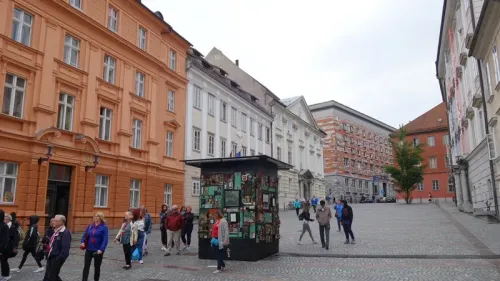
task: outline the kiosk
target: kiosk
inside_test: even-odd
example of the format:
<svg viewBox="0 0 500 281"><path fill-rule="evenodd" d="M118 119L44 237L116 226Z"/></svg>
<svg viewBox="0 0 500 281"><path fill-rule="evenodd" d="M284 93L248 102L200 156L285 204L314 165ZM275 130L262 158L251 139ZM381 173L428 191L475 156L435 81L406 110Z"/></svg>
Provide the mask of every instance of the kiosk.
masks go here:
<svg viewBox="0 0 500 281"><path fill-rule="evenodd" d="M230 243L226 250L227 254L226 260L257 261L279 252L279 226L280 228L278 193L278 170L292 168L292 166L265 155L247 157L183 160L188 165L201 168L200 212L198 236L199 240L199 259L215 259L215 250L210 246L211 234L211 229L214 221L213 216L216 210L221 210L228 222Z"/></svg>

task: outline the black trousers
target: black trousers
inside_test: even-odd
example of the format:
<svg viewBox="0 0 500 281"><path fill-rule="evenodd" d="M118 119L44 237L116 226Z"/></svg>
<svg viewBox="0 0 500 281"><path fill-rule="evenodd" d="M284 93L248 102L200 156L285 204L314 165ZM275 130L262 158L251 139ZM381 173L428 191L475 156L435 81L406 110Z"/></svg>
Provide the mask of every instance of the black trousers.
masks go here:
<svg viewBox="0 0 500 281"><path fill-rule="evenodd" d="M193 225L187 225L185 226L184 226L181 232L181 239L184 244L188 246L190 246L191 242L191 237L193 229Z"/></svg>
<svg viewBox="0 0 500 281"><path fill-rule="evenodd" d="M24 251L19 267L17 268L21 269L26 261L28 255L31 254L35 260L38 266L41 267L42 267L42 265L39 259L36 255L37 248L28 248Z"/></svg>
<svg viewBox="0 0 500 281"><path fill-rule="evenodd" d="M64 261L57 260L57 259L52 257L47 260L47 267L45 273L45 275L43 281L62 281L62 280L59 275L62 267L64 263Z"/></svg>
<svg viewBox="0 0 500 281"><path fill-rule="evenodd" d="M295 208L297 216L299 216L299 212L300 208L296 208L296 210Z"/></svg>
<svg viewBox="0 0 500 281"><path fill-rule="evenodd" d="M316 214L316 208L317 206L316 205L312 205L314 211Z"/></svg>
<svg viewBox="0 0 500 281"><path fill-rule="evenodd" d="M92 259L94 259L94 281L99 281L100 277L100 269L102 262L103 258L103 254L99 254L98 255L96 251L90 251L88 249L85 253L84 262L84 267L83 272L82 281L88 281L89 271Z"/></svg>
<svg viewBox="0 0 500 281"><path fill-rule="evenodd" d="M130 244L131 243L126 243L121 245L123 245L124 258L125 256L125 262L127 266L131 266L131 264L132 248Z"/></svg>
<svg viewBox="0 0 500 281"><path fill-rule="evenodd" d="M163 246L166 247L167 245L167 235L166 228L160 228L161 234L161 241Z"/></svg>
<svg viewBox="0 0 500 281"><path fill-rule="evenodd" d="M354 235L351 229L352 223L352 221L342 221L342 224L344 231L346 239L347 240L349 240L349 235L353 241L354 239L355 241Z"/></svg>
<svg viewBox="0 0 500 281"><path fill-rule="evenodd" d="M5 254L2 254L0 257L0 258L1 276L4 277L10 276L10 267L8 261L9 257Z"/></svg>
<svg viewBox="0 0 500 281"><path fill-rule="evenodd" d="M224 267L225 267L224 258L225 250L223 249L219 249L217 245L216 247L216 251L217 265L217 269L220 270Z"/></svg>

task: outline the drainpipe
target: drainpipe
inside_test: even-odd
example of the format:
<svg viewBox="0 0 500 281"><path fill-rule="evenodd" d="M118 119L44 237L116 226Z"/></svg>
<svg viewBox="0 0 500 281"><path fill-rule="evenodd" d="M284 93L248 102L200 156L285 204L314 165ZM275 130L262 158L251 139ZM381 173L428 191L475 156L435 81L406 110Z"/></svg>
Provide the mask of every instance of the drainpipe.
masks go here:
<svg viewBox="0 0 500 281"><path fill-rule="evenodd" d="M488 117L487 110L484 85L483 80L482 65L480 59L475 59L477 63L478 72L480 81L481 96L483 101L482 105L484 114L484 123L486 135L490 134L489 133ZM498 201L496 188L495 173L493 160L489 159L489 165L491 177L491 186L493 190L494 203L495 209L495 214L497 217L499 216ZM471 15L473 32L475 32L476 26L474 15L474 11L473 0L469 0ZM487 141L487 147L489 152L489 145Z"/></svg>
<svg viewBox="0 0 500 281"><path fill-rule="evenodd" d="M275 117L273 113L273 108L275 104L274 100L270 103L271 107L271 116L273 117L270 126L270 140L271 152L271 156L272 158L274 154L273 147L273 131L274 117Z"/></svg>

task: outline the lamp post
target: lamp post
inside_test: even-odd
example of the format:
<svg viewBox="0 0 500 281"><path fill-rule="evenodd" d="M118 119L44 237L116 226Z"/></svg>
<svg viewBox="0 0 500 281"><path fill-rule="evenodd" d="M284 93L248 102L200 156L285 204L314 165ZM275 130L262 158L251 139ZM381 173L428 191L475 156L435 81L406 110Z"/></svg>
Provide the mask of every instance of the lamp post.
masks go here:
<svg viewBox="0 0 500 281"><path fill-rule="evenodd" d="M35 200L35 205L34 203L35 211L35 215L37 211L38 193L39 187L39 183L40 173L42 163L47 162L49 161L52 155L53 150L53 146L49 144L49 145L45 146L47 147L47 151L45 154L46 157L40 157L38 160L38 165L37 182L37 186Z"/></svg>
<svg viewBox="0 0 500 281"><path fill-rule="evenodd" d="M38 165L40 165L44 162L50 161L48 160L50 159L52 155L53 147L52 145L47 145L47 151L45 155L47 157L40 157L38 160Z"/></svg>

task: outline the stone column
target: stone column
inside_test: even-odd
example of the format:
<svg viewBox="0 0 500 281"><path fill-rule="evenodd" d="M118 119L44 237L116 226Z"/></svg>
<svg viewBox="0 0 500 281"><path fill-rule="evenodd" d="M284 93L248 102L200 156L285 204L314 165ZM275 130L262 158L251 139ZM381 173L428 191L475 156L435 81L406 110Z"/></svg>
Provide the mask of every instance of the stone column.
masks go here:
<svg viewBox="0 0 500 281"><path fill-rule="evenodd" d="M460 211L463 211L463 202L464 202L462 189L462 185L460 175L460 169L456 168L458 169L453 169L453 178L454 176L456 194L457 206Z"/></svg>
<svg viewBox="0 0 500 281"><path fill-rule="evenodd" d="M467 180L465 172L465 170L461 168L460 173L461 185L462 189L463 205L463 211L468 213L472 213L473 211L471 199L467 190Z"/></svg>

